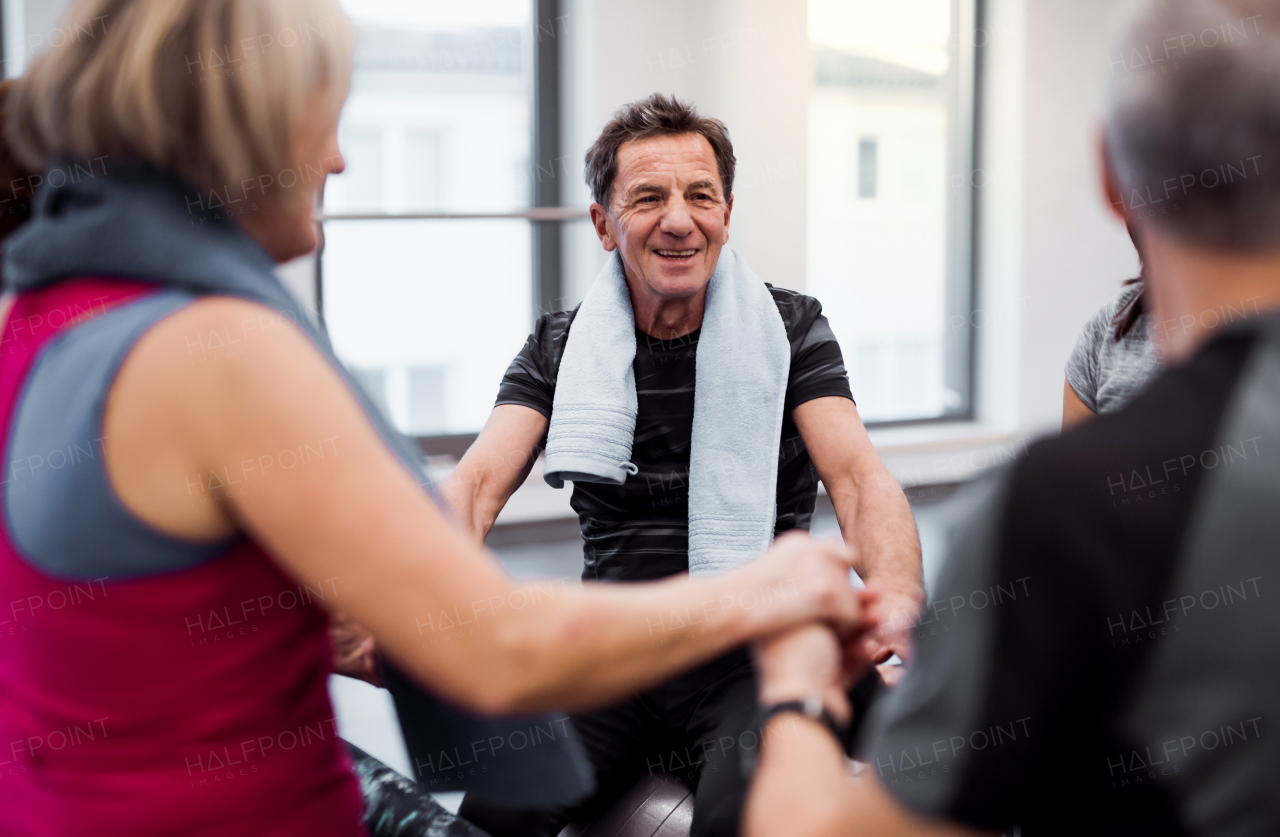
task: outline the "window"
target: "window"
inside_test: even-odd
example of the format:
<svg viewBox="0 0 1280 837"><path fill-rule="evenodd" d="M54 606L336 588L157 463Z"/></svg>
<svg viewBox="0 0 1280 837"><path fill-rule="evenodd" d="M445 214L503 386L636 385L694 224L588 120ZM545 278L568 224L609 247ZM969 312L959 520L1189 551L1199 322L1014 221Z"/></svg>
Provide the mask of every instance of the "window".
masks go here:
<svg viewBox="0 0 1280 837"><path fill-rule="evenodd" d="M558 52L564 31L559 0L496 0L470 4L395 0L342 0L360 33L352 90L339 131L349 170L331 180L325 199L326 246L321 264L322 311L340 358L357 370L399 430L422 436L476 433L490 412L500 378L523 342L536 312L564 307L601 252L580 211L560 207L562 180L580 157L561 149ZM809 100L806 291L821 299L843 350L863 419L872 424L971 416L973 182L977 0L808 0L814 72ZM718 89L721 63L699 64L707 90ZM720 100L709 94L698 104L715 114Z"/></svg>
<svg viewBox="0 0 1280 837"><path fill-rule="evenodd" d="M405 181L407 193L406 207L411 210L426 211L442 209L441 179L442 175L442 148L440 130L428 128L414 127L406 131L406 160Z"/></svg>
<svg viewBox="0 0 1280 837"><path fill-rule="evenodd" d="M325 196L325 247L320 267L323 314L337 352L401 432L421 436L475 433L490 413L501 376L529 333L537 282L554 287L558 277L538 275L538 226L559 223L539 221L533 176L539 109L535 106L539 65L552 50L538 49L539 39L555 42L554 21L535 27L535 0L488 0L484 3L421 3L410 0L342 0L359 34L351 92L339 130L347 171L330 179ZM543 107L541 120L555 122L555 109Z"/></svg>
<svg viewBox="0 0 1280 837"><path fill-rule="evenodd" d="M384 207L384 186L387 180L384 163L383 144L383 131L379 125L343 125L340 142L347 157L347 170L341 178L336 178L333 182L329 199L331 204L355 210L378 210Z"/></svg>
<svg viewBox="0 0 1280 837"><path fill-rule="evenodd" d="M815 67L809 117L809 292L820 299L846 355L853 390L865 421L879 423L968 416L971 400L969 328L951 328L949 323L968 323L972 289L972 171L973 149L976 8L973 0L809 0L809 27Z"/></svg>
<svg viewBox="0 0 1280 837"><path fill-rule="evenodd" d="M877 192L878 143L875 138L868 137L860 140L858 147L858 197L864 199L875 199Z"/></svg>

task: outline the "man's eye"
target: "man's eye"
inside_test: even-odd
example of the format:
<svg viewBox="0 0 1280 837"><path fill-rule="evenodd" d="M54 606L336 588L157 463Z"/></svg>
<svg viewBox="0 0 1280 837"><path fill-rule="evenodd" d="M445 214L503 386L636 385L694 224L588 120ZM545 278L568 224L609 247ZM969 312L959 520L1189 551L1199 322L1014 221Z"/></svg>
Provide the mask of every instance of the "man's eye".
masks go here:
<svg viewBox="0 0 1280 837"><path fill-rule="evenodd" d="M640 198L638 202L644 203L648 203L657 202L657 196L646 196Z"/></svg>

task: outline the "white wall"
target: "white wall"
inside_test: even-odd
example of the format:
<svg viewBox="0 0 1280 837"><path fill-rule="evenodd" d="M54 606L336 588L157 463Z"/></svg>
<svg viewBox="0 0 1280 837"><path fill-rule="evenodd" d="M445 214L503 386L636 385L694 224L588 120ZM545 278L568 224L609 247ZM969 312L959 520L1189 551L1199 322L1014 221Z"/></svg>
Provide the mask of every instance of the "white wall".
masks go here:
<svg viewBox="0 0 1280 837"><path fill-rule="evenodd" d="M802 0L719 0L716 27L705 36L716 40L723 54L720 68L711 76L708 107L729 126L738 160L735 187L735 208L731 229L732 243L766 281L803 291L806 276L807 168L809 101L813 73L809 50L806 1Z"/></svg>
<svg viewBox="0 0 1280 837"><path fill-rule="evenodd" d="M85 32L93 33L102 31L102 27L109 25L109 21L79 21L81 29L77 30L74 24L64 25L61 19L70 4L69 0L3 0L5 68L5 77L12 78L20 75L28 58L53 44L62 44L83 36Z"/></svg>
<svg viewBox="0 0 1280 837"><path fill-rule="evenodd" d="M25 48L25 10L24 3L13 0L3 0L2 5L4 40L4 78L16 78L21 74L22 68L21 53Z"/></svg>

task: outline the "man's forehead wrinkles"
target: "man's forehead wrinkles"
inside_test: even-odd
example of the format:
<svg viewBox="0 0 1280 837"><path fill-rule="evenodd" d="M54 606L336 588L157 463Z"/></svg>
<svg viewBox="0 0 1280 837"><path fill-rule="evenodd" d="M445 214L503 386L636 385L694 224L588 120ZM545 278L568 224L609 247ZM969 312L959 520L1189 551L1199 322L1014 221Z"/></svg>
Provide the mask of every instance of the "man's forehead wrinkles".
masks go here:
<svg viewBox="0 0 1280 837"><path fill-rule="evenodd" d="M624 181L647 180L669 182L675 179L686 181L701 180L714 180L718 175L717 171L704 165L689 167L650 161L637 161L623 166L619 172L619 179Z"/></svg>
<svg viewBox="0 0 1280 837"><path fill-rule="evenodd" d="M704 170L711 165L711 161L705 160L699 155L646 155L646 156L624 162L620 168L624 171L665 171L693 167Z"/></svg>

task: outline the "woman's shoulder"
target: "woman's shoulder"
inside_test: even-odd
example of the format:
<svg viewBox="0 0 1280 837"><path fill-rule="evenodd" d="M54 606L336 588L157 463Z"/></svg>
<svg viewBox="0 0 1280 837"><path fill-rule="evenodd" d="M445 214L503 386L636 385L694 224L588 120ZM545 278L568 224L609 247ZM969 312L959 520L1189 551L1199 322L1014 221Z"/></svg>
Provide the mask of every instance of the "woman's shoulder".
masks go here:
<svg viewBox="0 0 1280 837"><path fill-rule="evenodd" d="M209 295L191 298L187 303L153 324L135 350L141 354L155 353L164 366L198 369L214 364L229 367L272 368L274 360L315 351L300 319L305 315L292 311L276 309L260 302L233 296Z"/></svg>
<svg viewBox="0 0 1280 837"><path fill-rule="evenodd" d="M1118 314L1131 306L1143 292L1144 284L1140 281L1131 281L1124 284L1117 293L1096 311L1091 320L1103 324L1111 324Z"/></svg>
<svg viewBox="0 0 1280 837"><path fill-rule="evenodd" d="M1105 343L1107 338L1114 333L1118 316L1135 304L1143 289L1142 282L1132 282L1124 285L1119 292L1096 310L1085 323L1077 343L1077 350L1099 350Z"/></svg>
<svg viewBox="0 0 1280 837"><path fill-rule="evenodd" d="M1144 282L1140 280L1125 282L1118 294L1111 300L1112 314L1113 318L1136 304L1143 294L1145 287Z"/></svg>
<svg viewBox="0 0 1280 837"><path fill-rule="evenodd" d="M269 397L291 383L313 382L333 374L330 364L297 314L241 297L167 292L161 295L179 298L158 316L149 318L131 337L112 387L112 394L140 396L142 402L171 412L174 418L196 418L243 409L246 404Z"/></svg>

